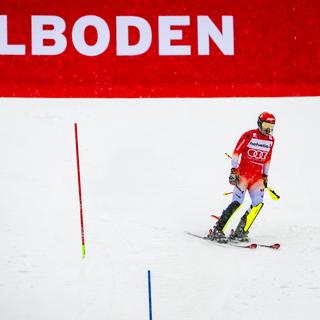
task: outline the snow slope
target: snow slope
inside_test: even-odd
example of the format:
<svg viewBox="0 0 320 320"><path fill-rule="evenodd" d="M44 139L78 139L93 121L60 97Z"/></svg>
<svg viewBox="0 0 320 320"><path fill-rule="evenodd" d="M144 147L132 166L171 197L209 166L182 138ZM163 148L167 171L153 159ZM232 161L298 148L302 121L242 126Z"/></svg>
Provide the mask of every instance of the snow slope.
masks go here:
<svg viewBox="0 0 320 320"><path fill-rule="evenodd" d="M1 155L0 178L0 317L4 320L73 320L129 320L148 319L147 270L152 270L153 319L177 320L290 319L317 319L320 290L320 217L317 203L318 191L318 177L320 98L280 98L276 99L154 99L132 100L0 99L0 137ZM252 251L230 247L226 248L185 235L185 230L204 235L214 222L210 214L219 214L231 200L222 194L231 189L227 181L230 163L223 153L231 151L243 131L255 128L258 114L264 111L273 112L277 118L275 133L276 143L270 171L270 184L282 197L275 202L266 194L264 208L250 231L254 242L269 243L280 242L282 246L279 251L261 248ZM78 122L87 257L82 260L73 125ZM229 228L234 227L243 211L231 220ZM250 204L246 198L245 207Z"/></svg>

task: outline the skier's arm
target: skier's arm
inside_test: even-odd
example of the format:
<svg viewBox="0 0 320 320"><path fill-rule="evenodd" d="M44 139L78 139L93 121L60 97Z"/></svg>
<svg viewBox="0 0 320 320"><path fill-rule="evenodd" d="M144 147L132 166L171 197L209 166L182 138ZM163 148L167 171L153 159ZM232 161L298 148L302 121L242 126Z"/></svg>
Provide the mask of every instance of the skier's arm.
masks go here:
<svg viewBox="0 0 320 320"><path fill-rule="evenodd" d="M231 162L231 166L232 168L236 168L238 167L239 159L240 155L235 153L233 153Z"/></svg>
<svg viewBox="0 0 320 320"><path fill-rule="evenodd" d="M247 144L248 143L246 143L249 138L249 137L248 133L244 133L240 138L233 152L231 162L231 167L233 168L237 168L239 163L239 160L240 156L244 149Z"/></svg>
<svg viewBox="0 0 320 320"><path fill-rule="evenodd" d="M272 154L274 144L274 140L273 139L273 143L267 157L267 161L264 163L263 170L263 178L264 176L267 181L268 179L268 174L270 166Z"/></svg>
<svg viewBox="0 0 320 320"><path fill-rule="evenodd" d="M268 176L269 169L270 165L270 160L266 162L263 167L263 174L264 176Z"/></svg>

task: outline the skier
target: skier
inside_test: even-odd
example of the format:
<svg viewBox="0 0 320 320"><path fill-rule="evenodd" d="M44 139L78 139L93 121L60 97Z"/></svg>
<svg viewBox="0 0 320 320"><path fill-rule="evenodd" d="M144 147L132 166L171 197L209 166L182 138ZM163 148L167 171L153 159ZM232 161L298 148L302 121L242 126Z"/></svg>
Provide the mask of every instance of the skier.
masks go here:
<svg viewBox="0 0 320 320"><path fill-rule="evenodd" d="M233 196L232 201L226 209L222 213L221 217L213 228L209 230L208 238L223 243L229 242L224 233L228 223L233 215L241 206L244 200L245 193L248 189L252 202L250 207L241 218L236 230L230 233L229 239L241 241L249 241L248 235L248 231L263 206L264 189L267 187L268 179L268 174L274 143L273 131L275 123L275 118L273 114L264 111L258 118L258 128L244 133L239 140L233 153L231 163L232 168L229 177L229 183L234 186Z"/></svg>

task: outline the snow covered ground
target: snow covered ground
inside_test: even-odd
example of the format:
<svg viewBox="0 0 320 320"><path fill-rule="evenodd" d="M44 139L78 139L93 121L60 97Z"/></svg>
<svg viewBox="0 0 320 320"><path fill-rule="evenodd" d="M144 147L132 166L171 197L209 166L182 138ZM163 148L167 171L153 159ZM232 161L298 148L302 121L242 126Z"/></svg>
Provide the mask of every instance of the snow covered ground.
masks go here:
<svg viewBox="0 0 320 320"><path fill-rule="evenodd" d="M137 320L148 319L147 269L152 271L153 318L157 320L196 320L317 319L320 296L320 229L318 159L320 154L319 141L320 98L281 98L275 99L152 99L135 100L45 99L0 99L0 144L1 148L0 183L0 318L4 320L103 320ZM209 214L219 214L231 200L222 193L231 189L227 181L230 163L223 153L231 151L243 131L256 127L257 116L264 111L273 112L277 118L275 133L276 143L270 171L269 185L281 195L280 201L274 201L266 194L264 207L251 230L252 241L263 243L282 243L279 251L262 248L251 250L220 246L188 236L185 231L204 235L214 222ZM82 260L74 135L74 122L78 122L87 256ZM231 221L229 228L234 227L244 211L240 211ZM245 207L250 204L246 198Z"/></svg>

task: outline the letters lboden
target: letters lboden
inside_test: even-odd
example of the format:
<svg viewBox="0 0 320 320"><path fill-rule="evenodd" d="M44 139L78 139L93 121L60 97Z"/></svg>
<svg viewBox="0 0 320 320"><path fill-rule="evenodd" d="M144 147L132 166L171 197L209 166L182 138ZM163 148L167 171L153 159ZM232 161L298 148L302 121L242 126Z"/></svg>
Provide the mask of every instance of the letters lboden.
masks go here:
<svg viewBox="0 0 320 320"><path fill-rule="evenodd" d="M58 55L63 53L66 49L68 45L68 40L64 34L67 27L65 20L61 16L45 15L31 15L31 55ZM153 34L151 26L147 20L141 17L135 16L116 16L116 56L133 56L143 54L149 50L153 40ZM110 30L107 22L99 16L91 15L79 17L72 27L72 42L75 49L81 54L85 56L96 56L105 52L109 46L110 40ZM221 31L208 16L197 16L197 42L198 46L197 55L210 55L210 41L214 42L223 55L234 55L234 31L233 16L222 16L222 26ZM171 40L183 40L183 30L176 28L180 26L190 26L190 16L158 16L158 26L159 56L186 56L191 55L191 45L186 45L172 44ZM0 55L26 55L26 44L8 44L8 38L9 29L8 26L8 16L4 15L0 15ZM97 40L95 44L89 45L85 39L85 29L90 26L95 28L97 33ZM135 27L139 33L139 41L135 44L129 44L130 35L129 27ZM54 44L46 45L43 42L48 39L53 40ZM53 26L48 30L43 27L47 25Z"/></svg>

